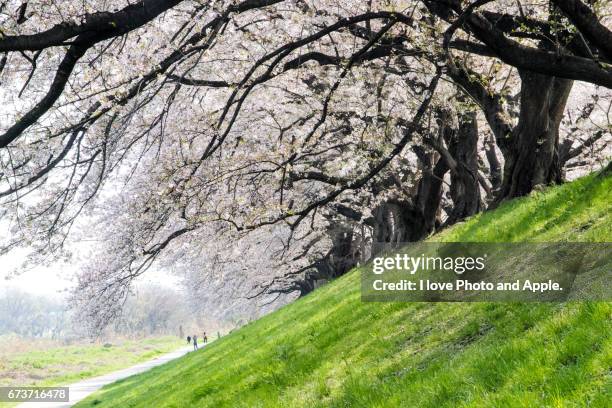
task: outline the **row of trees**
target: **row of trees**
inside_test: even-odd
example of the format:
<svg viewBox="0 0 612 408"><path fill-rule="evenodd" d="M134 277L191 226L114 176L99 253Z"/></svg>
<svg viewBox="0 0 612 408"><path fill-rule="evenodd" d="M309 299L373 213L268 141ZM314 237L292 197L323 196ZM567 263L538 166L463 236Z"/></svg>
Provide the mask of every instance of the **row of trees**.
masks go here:
<svg viewBox="0 0 612 408"><path fill-rule="evenodd" d="M8 334L13 333L23 337L45 337L56 339L69 337L74 333L70 330L71 320L65 303L53 298L29 294L16 289L5 289L0 294L0 334Z"/></svg>
<svg viewBox="0 0 612 408"><path fill-rule="evenodd" d="M291 0L195 1L67 1L60 10L43 1L3 1L1 12L3 32L0 41L3 111L0 135L0 192L2 217L12 225L3 250L25 245L34 248L31 263L66 255L68 237L101 239L100 251L83 271L73 300L97 330L117 316L134 280L158 260L177 265L195 296L259 299L268 306L311 290L317 281L337 276L370 256L373 242L413 241L510 198L529 194L535 187L562 182L568 169L595 166L609 154L612 65L610 7L607 1L562 0L514 1ZM79 220L88 215L86 229Z"/></svg>
<svg viewBox="0 0 612 408"><path fill-rule="evenodd" d="M88 335L86 328L73 318L74 312L70 310L65 300L55 297L31 294L15 288L7 288L0 292L0 334L15 334L25 338L49 338L59 340L78 340ZM190 309L185 297L180 295L176 290L157 286L141 286L133 295L127 298L121 314L103 333L97 333L107 337L119 336L138 337L157 335L178 335L181 327L193 330L200 327L196 318L197 312Z"/></svg>

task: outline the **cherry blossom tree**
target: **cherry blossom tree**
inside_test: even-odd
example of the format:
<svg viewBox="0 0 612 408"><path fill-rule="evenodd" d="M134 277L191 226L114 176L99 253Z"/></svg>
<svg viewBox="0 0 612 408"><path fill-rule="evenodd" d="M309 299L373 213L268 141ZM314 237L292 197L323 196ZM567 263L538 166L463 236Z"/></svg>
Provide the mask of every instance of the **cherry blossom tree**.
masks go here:
<svg viewBox="0 0 612 408"><path fill-rule="evenodd" d="M39 263L71 255L68 242L86 238L100 241L91 260L83 269L72 299L97 330L117 317L135 279L156 263L181 273L194 297L226 297L241 311L244 305L273 307L311 290L319 281L336 277L371 256L373 242L412 242L505 200L601 165L609 155L612 76L609 5L603 1L593 2L544 0L524 4L520 1L284 0L202 1L62 1L3 1L0 6L0 76L3 107L0 122L0 215L11 231L2 242L2 252L24 246L32 248L28 262Z"/></svg>

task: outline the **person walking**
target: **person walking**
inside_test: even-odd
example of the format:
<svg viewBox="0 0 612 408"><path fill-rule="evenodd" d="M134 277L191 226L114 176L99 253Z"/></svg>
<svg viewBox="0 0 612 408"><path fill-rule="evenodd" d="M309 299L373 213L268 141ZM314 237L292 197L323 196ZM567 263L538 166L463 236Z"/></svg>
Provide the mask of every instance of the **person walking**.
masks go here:
<svg viewBox="0 0 612 408"><path fill-rule="evenodd" d="M202 341L204 345L207 344L208 341L206 333L207 332L203 332L203 337Z"/></svg>
<svg viewBox="0 0 612 408"><path fill-rule="evenodd" d="M187 340L188 344L191 344L191 336L187 336Z"/></svg>
<svg viewBox="0 0 612 408"><path fill-rule="evenodd" d="M194 350L198 350L197 335L194 335L193 338L193 342Z"/></svg>

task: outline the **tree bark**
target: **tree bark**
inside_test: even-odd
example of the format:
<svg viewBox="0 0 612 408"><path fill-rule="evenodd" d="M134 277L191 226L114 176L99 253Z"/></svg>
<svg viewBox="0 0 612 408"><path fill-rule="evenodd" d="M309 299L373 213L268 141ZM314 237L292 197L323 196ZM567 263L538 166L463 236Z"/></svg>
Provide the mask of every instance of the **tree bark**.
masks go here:
<svg viewBox="0 0 612 408"><path fill-rule="evenodd" d="M417 239L422 239L434 231L441 223L439 218L440 206L443 190L443 180L448 170L448 166L446 165L445 161L439 158L433 165L434 159L431 154L427 154L423 151L416 149L415 150L422 166L423 174L419 182L415 202L417 209L421 215L422 221L420 225L422 230L420 233L415 235L422 235Z"/></svg>
<svg viewBox="0 0 612 408"><path fill-rule="evenodd" d="M496 153L495 148L495 138L491 136L485 140L484 145L485 149L485 153L489 167L489 172L490 176L489 179L491 183L491 191L497 191L500 187L502 183L502 168Z"/></svg>
<svg viewBox="0 0 612 408"><path fill-rule="evenodd" d="M518 125L514 129L512 133L508 151L505 155L504 178L497 202L509 198L522 196L528 194L536 185L546 185L561 182L561 170L559 160L559 127L573 81L551 77L527 71L519 71L522 80L521 91L521 106Z"/></svg>
<svg viewBox="0 0 612 408"><path fill-rule="evenodd" d="M414 242L422 239L431 233L434 221L430 222L418 208L416 208L412 202L400 200L391 200L376 208L374 215L374 225L373 238L375 243L391 243ZM435 220L435 213L432 218Z"/></svg>
<svg viewBox="0 0 612 408"><path fill-rule="evenodd" d="M449 152L456 162L455 166L451 167L451 183L450 192L454 206L445 224L450 225L465 218L475 214L482 210L482 203L479 184L478 173L478 135L477 114L475 110L458 114L459 124L459 128L456 137L450 140L449 147Z"/></svg>

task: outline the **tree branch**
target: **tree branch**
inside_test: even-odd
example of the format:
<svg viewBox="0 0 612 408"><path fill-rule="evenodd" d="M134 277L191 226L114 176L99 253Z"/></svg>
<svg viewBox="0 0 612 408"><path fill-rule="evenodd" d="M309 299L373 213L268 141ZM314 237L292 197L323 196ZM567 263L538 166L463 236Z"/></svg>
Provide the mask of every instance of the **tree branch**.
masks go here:
<svg viewBox="0 0 612 408"><path fill-rule="evenodd" d="M612 61L612 32L600 22L598 18L590 8L579 0L552 0L566 15L584 36L590 42L596 46L603 54L607 59Z"/></svg>

